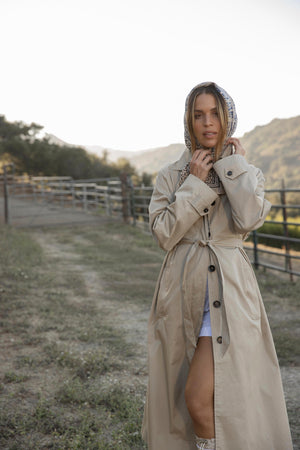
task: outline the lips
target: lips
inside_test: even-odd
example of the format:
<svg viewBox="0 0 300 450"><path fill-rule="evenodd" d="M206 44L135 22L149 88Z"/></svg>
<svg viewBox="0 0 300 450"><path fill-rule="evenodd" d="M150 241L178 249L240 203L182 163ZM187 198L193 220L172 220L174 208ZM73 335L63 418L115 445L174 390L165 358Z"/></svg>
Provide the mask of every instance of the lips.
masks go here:
<svg viewBox="0 0 300 450"><path fill-rule="evenodd" d="M217 136L217 133L215 132L205 132L204 134L203 132L203 136L205 136L207 138L212 138Z"/></svg>

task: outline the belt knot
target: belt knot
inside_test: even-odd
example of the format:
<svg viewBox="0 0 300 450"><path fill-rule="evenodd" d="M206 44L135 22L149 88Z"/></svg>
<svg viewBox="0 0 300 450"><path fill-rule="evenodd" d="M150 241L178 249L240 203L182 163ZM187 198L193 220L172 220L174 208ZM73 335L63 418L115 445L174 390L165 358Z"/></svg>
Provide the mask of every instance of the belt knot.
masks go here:
<svg viewBox="0 0 300 450"><path fill-rule="evenodd" d="M213 241L209 240L200 240L195 242L201 247L209 246L209 244Z"/></svg>

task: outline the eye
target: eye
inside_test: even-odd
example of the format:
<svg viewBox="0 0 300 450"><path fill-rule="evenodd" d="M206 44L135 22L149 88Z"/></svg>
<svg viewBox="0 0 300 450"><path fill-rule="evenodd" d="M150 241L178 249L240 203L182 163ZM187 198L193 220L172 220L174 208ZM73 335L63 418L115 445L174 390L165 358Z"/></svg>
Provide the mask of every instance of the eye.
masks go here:
<svg viewBox="0 0 300 450"><path fill-rule="evenodd" d="M195 114L194 117L195 120L200 119L202 115L200 114Z"/></svg>

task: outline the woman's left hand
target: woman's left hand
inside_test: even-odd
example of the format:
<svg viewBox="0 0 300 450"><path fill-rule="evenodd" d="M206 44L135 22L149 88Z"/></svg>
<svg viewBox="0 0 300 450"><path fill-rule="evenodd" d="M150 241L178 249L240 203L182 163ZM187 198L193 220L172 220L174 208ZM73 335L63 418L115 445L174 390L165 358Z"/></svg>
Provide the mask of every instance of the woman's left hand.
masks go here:
<svg viewBox="0 0 300 450"><path fill-rule="evenodd" d="M233 154L238 154L244 156L245 156L246 152L239 140L238 138L230 138L226 141L226 145L232 144L233 145L235 149L235 153Z"/></svg>

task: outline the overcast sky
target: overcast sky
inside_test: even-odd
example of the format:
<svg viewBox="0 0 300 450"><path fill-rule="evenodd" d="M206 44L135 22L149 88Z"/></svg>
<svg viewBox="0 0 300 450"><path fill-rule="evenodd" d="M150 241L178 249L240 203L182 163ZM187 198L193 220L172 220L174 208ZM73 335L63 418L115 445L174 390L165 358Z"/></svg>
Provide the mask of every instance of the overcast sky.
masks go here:
<svg viewBox="0 0 300 450"><path fill-rule="evenodd" d="M202 81L214 81L226 89L235 101L239 119L236 136L241 136L258 125L266 124L274 118L286 118L300 114L300 99L299 88L300 0L67 0L0 0L0 24L1 52L0 81L0 114L4 114L8 120L21 120L27 123L35 122L44 126L45 130L72 144L100 145L107 148L127 150L140 150L183 141L183 114L185 98L192 87Z"/></svg>

